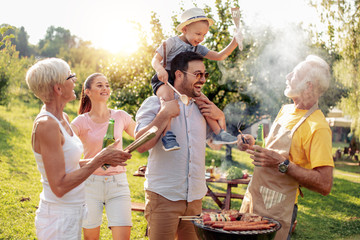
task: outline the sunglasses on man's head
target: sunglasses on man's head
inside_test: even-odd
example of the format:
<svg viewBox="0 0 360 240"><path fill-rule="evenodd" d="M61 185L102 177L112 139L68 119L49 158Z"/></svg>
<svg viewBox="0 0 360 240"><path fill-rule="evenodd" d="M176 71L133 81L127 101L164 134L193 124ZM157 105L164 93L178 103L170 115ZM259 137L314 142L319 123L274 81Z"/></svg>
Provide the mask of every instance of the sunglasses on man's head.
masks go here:
<svg viewBox="0 0 360 240"><path fill-rule="evenodd" d="M68 80L77 76L76 75L75 73L72 74L70 74L68 78L65 80Z"/></svg>
<svg viewBox="0 0 360 240"><path fill-rule="evenodd" d="M204 77L206 80L209 76L209 73L207 72L201 73L203 72L198 72L194 74L186 71L182 71L182 72L193 75L194 76L195 76L197 81L198 81L202 78Z"/></svg>

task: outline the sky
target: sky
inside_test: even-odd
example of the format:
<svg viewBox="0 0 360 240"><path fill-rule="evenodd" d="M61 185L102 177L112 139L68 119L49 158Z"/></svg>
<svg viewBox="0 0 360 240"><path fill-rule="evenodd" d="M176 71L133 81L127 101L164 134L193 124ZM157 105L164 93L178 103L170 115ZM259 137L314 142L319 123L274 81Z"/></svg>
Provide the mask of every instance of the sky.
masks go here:
<svg viewBox="0 0 360 240"><path fill-rule="evenodd" d="M94 47L105 49L113 53L123 52L130 53L137 50L136 44L138 36L132 21L140 23L145 30L150 28L150 21L151 11L156 13L165 32L170 34L171 25L172 23L171 16L181 14L180 9L181 6L186 9L194 6L194 2L199 7L204 7L205 3L209 5L215 10L214 5L215 0L184 0L180 1L174 0L64 0L60 1L42 0L14 0L8 1L2 0L0 14L0 24L6 23L19 28L23 26L30 37L29 42L36 45L40 39L44 38L47 28L52 25L56 27L61 27L70 30L71 34L75 35L83 40L91 41ZM251 26L255 26L268 24L280 28L285 24L294 22L295 23L303 22L306 24L318 22L318 20L315 10L306 5L306 0L239 0L240 8L244 16L244 21Z"/></svg>

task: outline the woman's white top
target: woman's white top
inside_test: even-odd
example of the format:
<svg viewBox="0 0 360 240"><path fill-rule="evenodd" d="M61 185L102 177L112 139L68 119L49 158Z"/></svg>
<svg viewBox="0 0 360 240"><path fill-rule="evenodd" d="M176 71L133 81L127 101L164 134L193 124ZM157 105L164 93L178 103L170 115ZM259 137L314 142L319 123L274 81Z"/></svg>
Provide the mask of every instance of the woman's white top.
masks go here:
<svg viewBox="0 0 360 240"><path fill-rule="evenodd" d="M34 155L37 163L38 169L41 174L41 181L43 186L43 190L40 195L40 199L47 202L61 204L69 204L73 205L78 204L84 204L85 200L84 183L82 183L64 195L60 198L55 195L52 191L49 184L45 170L42 155L34 151L34 146L33 148ZM61 131L65 139L64 145L62 147L64 155L65 167L65 172L68 173L72 172L80 168L79 161L82 156L83 151L83 147L82 143L74 132L71 137L60 122L54 115L47 111L43 110L38 114L37 118L46 115L51 117L57 121L59 125ZM67 124L70 126L66 118L64 118ZM34 128L34 132L35 132L37 125ZM33 143L35 142L33 139Z"/></svg>

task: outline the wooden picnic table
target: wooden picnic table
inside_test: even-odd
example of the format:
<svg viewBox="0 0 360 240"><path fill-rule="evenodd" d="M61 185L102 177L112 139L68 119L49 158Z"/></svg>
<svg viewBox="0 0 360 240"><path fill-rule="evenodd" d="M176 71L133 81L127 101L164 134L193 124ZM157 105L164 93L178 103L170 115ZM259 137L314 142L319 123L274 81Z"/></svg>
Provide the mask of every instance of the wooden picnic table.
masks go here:
<svg viewBox="0 0 360 240"><path fill-rule="evenodd" d="M236 179L228 180L224 178L214 179L216 178L210 178L205 181L208 183L222 183L227 184L227 188L226 193L222 193L214 192L212 190L209 186L209 184L207 184L208 191L206 195L206 196L210 196L220 208L220 209L229 210L231 206L231 200L232 198L237 199L243 199L245 195L232 193L232 188L238 186L238 184L245 184L245 185L249 184L250 180L249 176L248 178L244 179ZM223 202L218 198L224 198Z"/></svg>

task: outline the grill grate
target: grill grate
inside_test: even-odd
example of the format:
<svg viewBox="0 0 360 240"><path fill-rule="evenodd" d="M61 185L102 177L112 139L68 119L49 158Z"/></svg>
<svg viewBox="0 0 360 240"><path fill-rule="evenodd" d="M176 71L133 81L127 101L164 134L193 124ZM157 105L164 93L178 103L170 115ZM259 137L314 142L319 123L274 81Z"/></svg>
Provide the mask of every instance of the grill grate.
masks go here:
<svg viewBox="0 0 360 240"><path fill-rule="evenodd" d="M220 228L214 228L210 226L206 225L203 224L203 220L201 219L192 221L195 226L202 229L214 232L219 233L234 235L258 235L269 234L277 231L281 228L281 224L277 221L273 219L267 217L263 217L264 220L268 220L270 224L271 223L275 223L277 225L269 229L260 230L242 231L230 231L224 230Z"/></svg>

